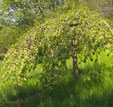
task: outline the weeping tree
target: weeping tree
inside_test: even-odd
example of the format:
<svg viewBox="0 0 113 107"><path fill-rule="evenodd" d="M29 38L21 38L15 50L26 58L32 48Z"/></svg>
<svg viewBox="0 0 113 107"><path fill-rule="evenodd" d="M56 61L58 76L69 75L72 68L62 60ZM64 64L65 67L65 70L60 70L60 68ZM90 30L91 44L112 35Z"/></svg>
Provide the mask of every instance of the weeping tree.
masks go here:
<svg viewBox="0 0 113 107"><path fill-rule="evenodd" d="M88 8L80 8L73 11L69 11L64 15L60 15L60 17L52 18L45 21L45 23L40 24L36 25L33 29L27 32L24 37L23 37L15 44L11 47L6 55L4 61L3 66L1 69L2 74L3 72L2 78L5 81L10 80L14 82L14 81L20 83L29 79L27 73L35 69L37 64L41 63L43 69L39 74L38 78L40 83L44 85L45 86L52 86L59 83L59 81L61 77L65 73L67 69L66 60L72 57L73 65L73 71L76 78L78 75L78 54L81 61L82 62L86 62L88 57L92 60L92 54L95 54L96 50L100 50L105 49L108 51L113 50L113 31L108 22L101 17L100 16L97 12L93 11Z"/></svg>

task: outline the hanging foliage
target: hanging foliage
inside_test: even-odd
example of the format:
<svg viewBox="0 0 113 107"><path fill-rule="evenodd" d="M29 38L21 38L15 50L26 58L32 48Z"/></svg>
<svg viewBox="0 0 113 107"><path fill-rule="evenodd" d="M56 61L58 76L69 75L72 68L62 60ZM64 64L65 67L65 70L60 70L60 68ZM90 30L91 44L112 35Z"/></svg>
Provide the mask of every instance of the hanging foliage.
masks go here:
<svg viewBox="0 0 113 107"><path fill-rule="evenodd" d="M26 74L32 70L33 69L35 69L37 64L41 63L43 68L44 69L40 72L39 81L45 86L49 87L54 85L58 83L60 76L64 74L67 68L66 65L66 60L70 58L71 56L73 59L73 70L75 75L77 76L78 74L78 65L77 55L82 56L84 56L84 59L81 58L81 62L85 62L88 57L92 60L92 54L95 54L96 49L108 49L108 51L113 49L113 31L112 29L107 22L107 21L100 17L100 16L97 12L93 11L88 8L79 8L74 11L70 11L66 14L55 18L51 18L50 20L45 21L45 23L36 25L31 31L27 32L27 34L19 40L19 42L12 46L9 50L5 57L3 67L1 68L1 72L4 72L2 76L2 77L5 81L10 80L15 81L19 83L28 79Z"/></svg>

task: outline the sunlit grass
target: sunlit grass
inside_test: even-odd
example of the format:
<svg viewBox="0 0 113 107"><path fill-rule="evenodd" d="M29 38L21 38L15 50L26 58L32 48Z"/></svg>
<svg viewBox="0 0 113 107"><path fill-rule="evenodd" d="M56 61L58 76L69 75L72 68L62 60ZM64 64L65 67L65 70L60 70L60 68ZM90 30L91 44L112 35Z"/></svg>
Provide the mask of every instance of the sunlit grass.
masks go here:
<svg viewBox="0 0 113 107"><path fill-rule="evenodd" d="M79 64L79 78L77 79L73 77L72 63L72 59L70 58L67 62L68 70L65 74L64 76L64 80L56 87L51 91L46 91L46 89L44 89L40 90L37 86L37 82L38 76L39 73L42 69L41 65L37 65L36 69L27 75L31 78L27 81L27 82L21 85L15 84L11 84L10 81L3 83L5 82L0 82L0 106L5 107L53 107L112 107L113 105L112 101L113 97L113 67L112 69L113 64L111 62L113 61L113 57L109 56L104 52L101 52L100 56L101 60L101 63L99 64L94 61L92 61L88 60L87 63L83 63ZM95 60L95 58L97 56L93 56Z"/></svg>

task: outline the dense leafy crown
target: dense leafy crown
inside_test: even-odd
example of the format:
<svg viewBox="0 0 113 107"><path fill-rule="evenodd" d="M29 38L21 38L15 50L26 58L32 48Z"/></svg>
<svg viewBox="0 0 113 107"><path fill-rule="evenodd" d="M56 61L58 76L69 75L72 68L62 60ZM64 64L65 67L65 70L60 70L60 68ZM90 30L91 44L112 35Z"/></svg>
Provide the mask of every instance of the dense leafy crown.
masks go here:
<svg viewBox="0 0 113 107"><path fill-rule="evenodd" d="M23 37L16 44L11 47L5 57L3 66L1 69L2 73L3 71L4 73L2 77L4 80L11 79L12 81L17 80L18 82L22 80L26 80L27 74L27 73L36 67L37 63L42 63L43 69L42 71L43 77L45 72L49 73L45 76L51 75L51 82L53 78L57 78L56 74L62 73L66 68L66 60L70 57L72 56L71 49L72 51L72 47L71 40L74 39L75 41L75 50L77 54L86 56L85 57L85 58L89 56L90 57L98 48L102 49L104 48L109 49L113 49L113 42L112 44L113 36L113 31L112 29L107 22L107 21L100 17L100 16L97 12L93 11L88 8L82 8L74 11L70 11L66 14L64 15L60 15L60 16L56 18L52 18L48 20L44 22L46 23L38 24Z"/></svg>

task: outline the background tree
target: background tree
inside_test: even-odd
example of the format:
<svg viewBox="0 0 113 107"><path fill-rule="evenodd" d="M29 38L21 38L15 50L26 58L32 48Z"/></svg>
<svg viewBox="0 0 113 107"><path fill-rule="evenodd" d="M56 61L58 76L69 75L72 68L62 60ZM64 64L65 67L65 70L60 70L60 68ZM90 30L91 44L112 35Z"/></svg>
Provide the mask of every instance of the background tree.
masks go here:
<svg viewBox="0 0 113 107"><path fill-rule="evenodd" d="M4 49L10 47L10 45L16 42L19 37L23 35L23 33L24 33L32 27L34 26L35 22L38 22L43 21L43 18L50 16L50 13L56 10L57 9L55 9L57 5L64 5L64 0L3 0L0 6L1 11L0 12L1 16L0 21L0 34L2 39L1 40L1 50L5 50ZM10 41L5 38L11 38ZM3 44L5 46L3 49Z"/></svg>

